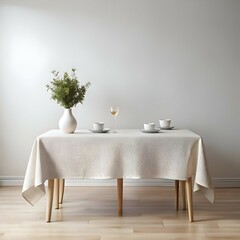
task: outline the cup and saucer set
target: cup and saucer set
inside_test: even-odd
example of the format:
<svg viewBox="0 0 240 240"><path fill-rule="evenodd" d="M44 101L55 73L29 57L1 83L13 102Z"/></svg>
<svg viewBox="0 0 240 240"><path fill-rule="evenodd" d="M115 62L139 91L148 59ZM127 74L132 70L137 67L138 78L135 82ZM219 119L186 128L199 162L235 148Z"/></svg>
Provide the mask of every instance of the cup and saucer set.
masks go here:
<svg viewBox="0 0 240 240"><path fill-rule="evenodd" d="M91 132L96 133L106 133L110 131L110 128L104 128L104 122L94 122L93 125L93 129L89 129Z"/></svg>
<svg viewBox="0 0 240 240"><path fill-rule="evenodd" d="M160 119L159 122L160 128L156 128L155 125L155 123L145 123L144 125L144 129L140 130L144 133L160 133L162 129L163 130L170 130L174 129L174 126L171 126L171 119Z"/></svg>

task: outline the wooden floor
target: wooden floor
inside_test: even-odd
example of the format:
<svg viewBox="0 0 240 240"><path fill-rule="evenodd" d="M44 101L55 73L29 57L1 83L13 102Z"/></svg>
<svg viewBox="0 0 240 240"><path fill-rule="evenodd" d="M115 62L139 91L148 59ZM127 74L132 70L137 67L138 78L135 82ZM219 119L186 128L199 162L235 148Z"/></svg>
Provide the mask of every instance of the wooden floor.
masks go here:
<svg viewBox="0 0 240 240"><path fill-rule="evenodd" d="M0 187L0 240L10 239L27 240L49 239L54 240L72 239L91 240L155 240L164 239L193 240L240 239L240 188L226 189L216 189L215 194L216 199L213 205L206 200L201 193L193 193L194 215L195 222L191 223L188 220L187 211L175 211L174 198L174 187L124 187L124 206L123 217L117 217L117 195L116 188L112 187L66 187L65 193L64 202L59 210L53 209L52 223L45 223L45 215L46 197L33 207L28 204L21 196L21 188L17 187Z"/></svg>

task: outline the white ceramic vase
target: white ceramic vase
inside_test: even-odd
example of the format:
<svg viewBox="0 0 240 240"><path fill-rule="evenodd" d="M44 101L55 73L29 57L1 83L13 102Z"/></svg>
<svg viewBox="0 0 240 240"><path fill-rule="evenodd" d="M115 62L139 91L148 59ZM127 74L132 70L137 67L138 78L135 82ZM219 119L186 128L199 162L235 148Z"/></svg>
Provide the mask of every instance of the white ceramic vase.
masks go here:
<svg viewBox="0 0 240 240"><path fill-rule="evenodd" d="M67 133L74 133L74 130L75 132L77 126L77 122L75 118L72 113L72 109L64 109L64 112L62 116L59 121L59 127L62 132Z"/></svg>

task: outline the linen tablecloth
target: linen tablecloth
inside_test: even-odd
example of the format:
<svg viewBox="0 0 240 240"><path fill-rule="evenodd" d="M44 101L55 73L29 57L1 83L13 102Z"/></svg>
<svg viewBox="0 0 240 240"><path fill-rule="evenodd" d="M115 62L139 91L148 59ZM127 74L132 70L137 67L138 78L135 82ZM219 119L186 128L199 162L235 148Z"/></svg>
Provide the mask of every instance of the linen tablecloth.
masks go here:
<svg viewBox="0 0 240 240"><path fill-rule="evenodd" d="M76 131L74 134L64 134L57 130L51 130L36 138L31 151L29 162L27 168L22 191L23 196L30 204L34 205L45 193L44 182L49 179L58 178L62 178L107 179L127 178L134 179L147 179L160 178L176 180L186 180L190 177L193 177L194 185L193 191L202 190L209 201L214 202L214 193L205 158L203 143L200 136L188 130L180 129L165 131L158 133L143 133L137 129L135 130L121 130L117 133L107 133L103 134L97 133L93 133L87 130Z"/></svg>

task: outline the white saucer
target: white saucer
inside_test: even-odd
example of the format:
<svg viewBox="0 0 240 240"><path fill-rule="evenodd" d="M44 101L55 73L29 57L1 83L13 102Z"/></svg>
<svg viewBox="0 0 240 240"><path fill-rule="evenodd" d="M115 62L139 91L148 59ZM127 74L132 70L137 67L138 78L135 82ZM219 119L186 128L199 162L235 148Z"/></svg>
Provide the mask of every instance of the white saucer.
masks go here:
<svg viewBox="0 0 240 240"><path fill-rule="evenodd" d="M153 129L155 130L146 130L142 129L141 131L144 133L157 133L161 132L161 129L157 128Z"/></svg>
<svg viewBox="0 0 240 240"><path fill-rule="evenodd" d="M110 131L110 128L106 128L102 130L100 130L88 129L94 133L106 133Z"/></svg>
<svg viewBox="0 0 240 240"><path fill-rule="evenodd" d="M161 128L161 130L171 130L175 127L174 126L170 126L170 127Z"/></svg>

